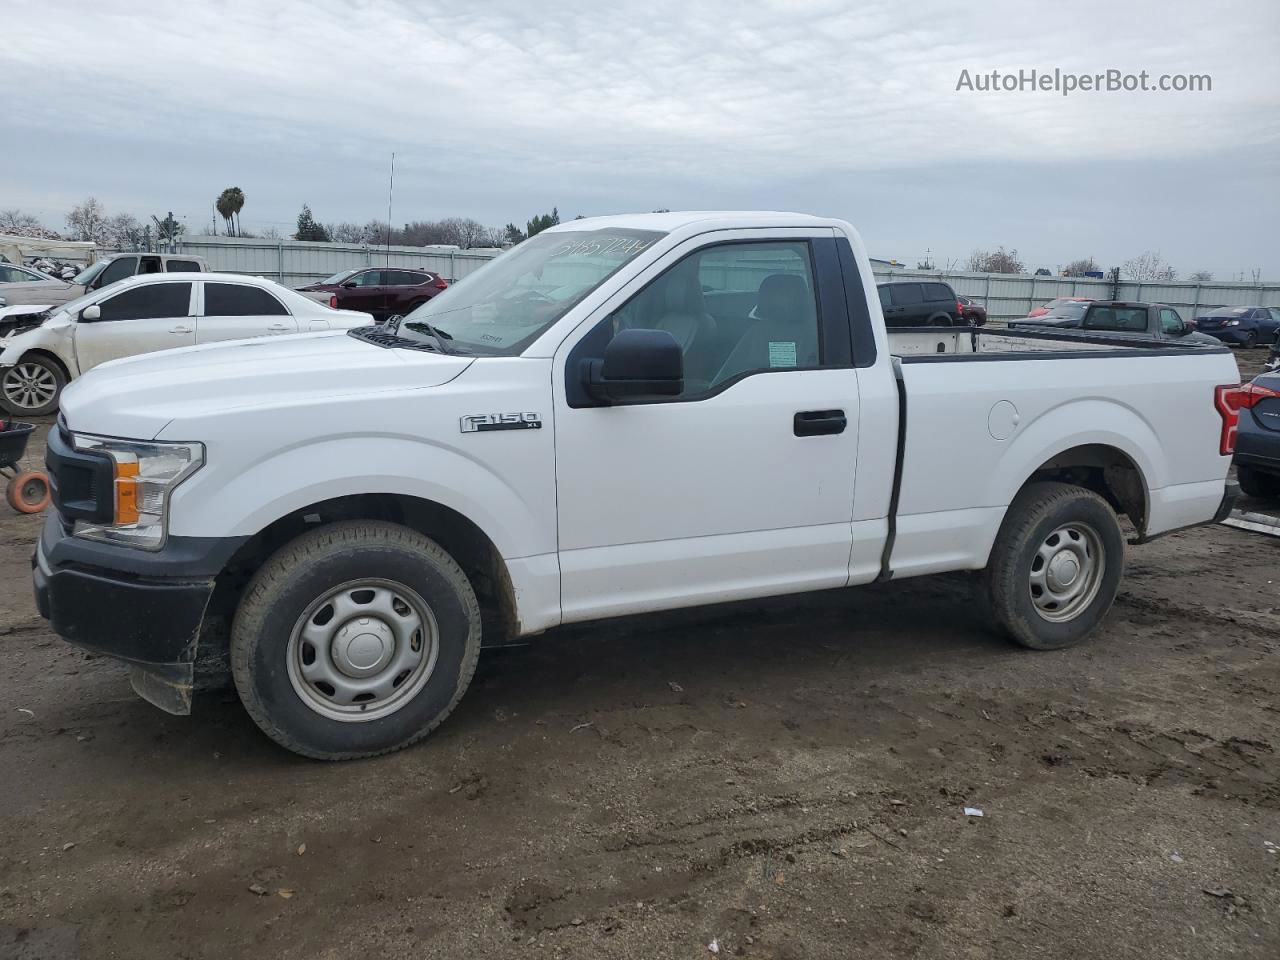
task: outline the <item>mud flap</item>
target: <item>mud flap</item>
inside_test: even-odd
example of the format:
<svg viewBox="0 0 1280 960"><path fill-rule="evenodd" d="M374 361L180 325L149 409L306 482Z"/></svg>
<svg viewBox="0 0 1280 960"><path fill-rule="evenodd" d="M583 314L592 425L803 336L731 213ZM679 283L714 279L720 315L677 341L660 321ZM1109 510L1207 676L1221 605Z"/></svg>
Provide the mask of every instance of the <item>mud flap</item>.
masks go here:
<svg viewBox="0 0 1280 960"><path fill-rule="evenodd" d="M189 715L191 711L194 681L194 665L190 662L169 664L150 664L146 666L130 663L130 679L133 690L142 698L163 711L175 715Z"/></svg>

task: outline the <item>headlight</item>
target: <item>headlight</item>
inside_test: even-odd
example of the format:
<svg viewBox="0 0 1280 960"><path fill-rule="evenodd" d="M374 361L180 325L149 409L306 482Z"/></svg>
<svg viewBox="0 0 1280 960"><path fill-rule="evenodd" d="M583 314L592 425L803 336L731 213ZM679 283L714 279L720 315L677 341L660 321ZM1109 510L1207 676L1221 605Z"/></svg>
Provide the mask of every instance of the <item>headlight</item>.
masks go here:
<svg viewBox="0 0 1280 960"><path fill-rule="evenodd" d="M1237 326L1240 324L1240 320L1236 319L1233 319L1227 322L1229 326Z"/></svg>
<svg viewBox="0 0 1280 960"><path fill-rule="evenodd" d="M114 480L113 485L112 523L76 521L73 533L82 538L114 542L150 550L160 550L166 538L168 502L174 487L204 464L204 445L199 443L143 442L75 434L74 448L107 455L112 460Z"/></svg>

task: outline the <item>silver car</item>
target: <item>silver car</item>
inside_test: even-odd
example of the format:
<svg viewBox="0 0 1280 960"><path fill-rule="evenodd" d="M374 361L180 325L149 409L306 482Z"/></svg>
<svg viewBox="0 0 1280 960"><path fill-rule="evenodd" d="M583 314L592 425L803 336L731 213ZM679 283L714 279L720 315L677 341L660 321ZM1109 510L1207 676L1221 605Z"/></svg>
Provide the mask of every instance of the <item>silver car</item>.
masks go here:
<svg viewBox="0 0 1280 960"><path fill-rule="evenodd" d="M38 304L60 306L74 299L130 276L158 273L187 272L208 272L208 267L200 257L181 255L137 253L123 253L99 260L68 281L36 274L40 279L0 284L0 307L24 304Z"/></svg>

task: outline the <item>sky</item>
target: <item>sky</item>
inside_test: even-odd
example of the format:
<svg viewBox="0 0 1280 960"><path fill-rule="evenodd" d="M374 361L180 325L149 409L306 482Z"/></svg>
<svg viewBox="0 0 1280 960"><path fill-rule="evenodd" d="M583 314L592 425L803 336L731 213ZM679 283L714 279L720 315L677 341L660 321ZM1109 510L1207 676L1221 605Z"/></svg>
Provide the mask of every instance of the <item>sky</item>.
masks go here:
<svg viewBox="0 0 1280 960"><path fill-rule="evenodd" d="M847 219L859 229L873 256L960 266L974 249L1015 248L1030 270L1091 256L1106 268L1151 249L1180 271L1211 270L1219 281L1253 274L1280 281L1280 5L1273 0L947 3L940 0L860 4L814 1L416 2L412 0L211 0L173 5L163 17L154 3L59 0L57 17L6 17L0 61L5 93L0 138L0 209L19 208L61 229L67 210L87 196L143 219L172 210L191 233L209 232L215 195L232 184L245 191L244 229L290 231L303 202L324 222L386 219L390 156L396 153L393 223L465 215L499 227L557 207L563 218L662 208L795 210ZM964 76L1034 70L1080 74L1208 74L1209 91L957 90Z"/></svg>

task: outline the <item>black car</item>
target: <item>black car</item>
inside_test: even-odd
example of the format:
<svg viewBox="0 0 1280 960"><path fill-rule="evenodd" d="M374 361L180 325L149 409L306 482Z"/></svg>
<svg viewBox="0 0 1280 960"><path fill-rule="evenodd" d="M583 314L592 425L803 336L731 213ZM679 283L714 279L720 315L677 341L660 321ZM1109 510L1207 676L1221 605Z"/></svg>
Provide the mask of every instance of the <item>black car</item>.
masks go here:
<svg viewBox="0 0 1280 960"><path fill-rule="evenodd" d="M1240 486L1244 493L1252 497L1280 499L1280 373L1273 372L1260 375L1242 389L1234 461Z"/></svg>
<svg viewBox="0 0 1280 960"><path fill-rule="evenodd" d="M892 327L964 325L963 309L954 291L948 284L937 281L889 282L878 284L879 295L886 325Z"/></svg>

